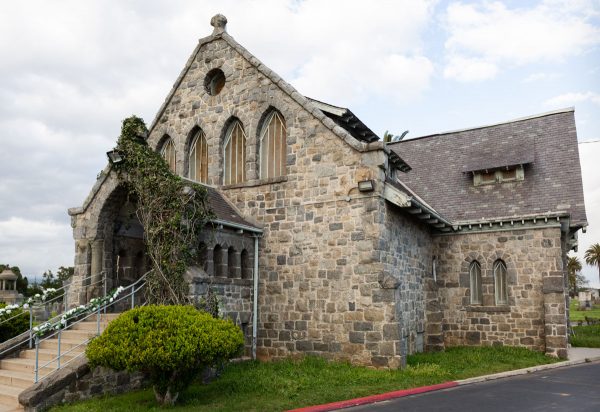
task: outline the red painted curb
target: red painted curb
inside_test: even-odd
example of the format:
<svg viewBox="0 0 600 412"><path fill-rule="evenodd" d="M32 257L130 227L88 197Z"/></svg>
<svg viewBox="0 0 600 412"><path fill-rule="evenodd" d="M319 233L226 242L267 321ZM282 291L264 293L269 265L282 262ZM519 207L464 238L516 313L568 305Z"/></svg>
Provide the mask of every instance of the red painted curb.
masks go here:
<svg viewBox="0 0 600 412"><path fill-rule="evenodd" d="M378 402L417 394L444 389L450 388L458 386L458 382L452 381L440 384L409 389L394 391L365 397L319 405L300 408L287 411L288 412L323 412Z"/></svg>

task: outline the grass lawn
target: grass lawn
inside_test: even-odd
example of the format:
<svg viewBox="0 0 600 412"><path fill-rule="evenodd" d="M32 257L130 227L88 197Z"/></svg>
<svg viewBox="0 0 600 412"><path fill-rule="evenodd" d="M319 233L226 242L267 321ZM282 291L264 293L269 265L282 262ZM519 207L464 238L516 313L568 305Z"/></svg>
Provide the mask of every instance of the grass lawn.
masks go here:
<svg viewBox="0 0 600 412"><path fill-rule="evenodd" d="M269 363L249 362L228 365L220 378L207 385L194 384L184 393L176 406L172 408L160 408L155 405L152 389L106 398L101 398L80 403L53 408L52 412L65 411L125 411L129 412L169 410L182 411L278 411L365 396L395 390L434 384L476 376L553 362L558 360L523 348L501 347L496 348L486 347L450 348L444 352L408 356L408 367L402 370L386 371L351 366L345 363L328 362L320 358L308 357L298 361L287 360Z"/></svg>
<svg viewBox="0 0 600 412"><path fill-rule="evenodd" d="M579 310L579 304L578 300L574 299L570 299L570 318L571 322L575 325L577 321L584 321L586 316L589 318L593 318L600 319L600 306L597 305L592 308L592 310L586 311Z"/></svg>
<svg viewBox="0 0 600 412"><path fill-rule="evenodd" d="M587 326L573 326L574 335L570 337L570 341L573 347L581 347L596 348L600 348L600 325L593 325Z"/></svg>

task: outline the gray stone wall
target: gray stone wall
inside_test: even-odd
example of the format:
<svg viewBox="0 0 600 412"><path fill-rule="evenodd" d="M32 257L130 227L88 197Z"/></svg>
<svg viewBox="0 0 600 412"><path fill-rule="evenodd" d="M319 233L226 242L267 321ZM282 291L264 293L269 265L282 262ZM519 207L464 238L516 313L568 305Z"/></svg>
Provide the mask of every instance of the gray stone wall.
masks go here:
<svg viewBox="0 0 600 412"><path fill-rule="evenodd" d="M385 202L382 207L385 211L385 219L382 226L381 244L383 267L379 285L393 302L393 321L383 325L385 330L392 332L396 326L398 335L395 354L404 357L408 354L423 351L426 325L425 312L425 294L424 287L426 280L432 278L432 264L435 251L435 247L428 227L414 219L390 203Z"/></svg>
<svg viewBox="0 0 600 412"><path fill-rule="evenodd" d="M438 280L439 296L443 317L444 342L446 346L465 345L501 345L522 346L560 356L567 355L560 350L566 349L566 320L564 302L563 250L561 246L561 231L559 226L535 229L512 230L499 232L441 236L436 237L439 253ZM507 264L509 305L495 305L494 296L493 263L500 258ZM482 271L483 305L470 305L469 266L474 259L480 263Z"/></svg>
<svg viewBox="0 0 600 412"><path fill-rule="evenodd" d="M209 290L217 296L220 314L224 318L230 319L243 330L245 338L245 355L251 356L252 329L253 285L254 253L254 238L248 234L240 234L227 229L207 228L199 238L198 254L196 264L188 269L186 276L190 284L190 298L199 305L207 297Z"/></svg>
<svg viewBox="0 0 600 412"><path fill-rule="evenodd" d="M46 410L53 406L73 402L80 401L104 395L118 394L140 389L147 385L147 381L144 375L140 373L116 372L104 367L98 367L91 371L86 359L81 357L65 367L55 372L51 376L24 390L19 396L19 402L26 412L34 412Z"/></svg>
<svg viewBox="0 0 600 412"><path fill-rule="evenodd" d="M253 57L218 36L200 44L160 114L147 142L158 151L168 135L176 148L176 173L188 177L187 152L195 132L201 128L208 143L208 184L218 187L246 218L255 222L264 232L259 242L259 274L243 268L241 253L245 248L250 254L250 264L253 269L253 239L221 231L199 240L206 245L207 255L188 272L192 296L198 300L212 286L221 298L224 312L244 328L248 339L250 335L252 278L259 275L258 357L266 360L301 353L317 354L358 364L391 367L400 366L405 355L425 348L438 350L443 344L521 345L559 355L566 344L566 317L559 301L565 295L561 285L564 255L559 228L529 229L500 232L433 236L429 229L381 198L387 158L380 145L365 145L347 136L318 110L302 105L303 98ZM75 283L85 275L98 276L105 269L111 278L115 259L114 230L122 195L114 175L103 174L82 209L72 211L76 252ZM263 180L258 173L261 123L273 109L281 114L286 126L286 174ZM241 121L246 137L245 166L246 182L223 187L223 146L227 129L235 119ZM492 264L500 257L508 267L509 305L499 307L493 304ZM483 273L484 305L469 305L468 265L474 258L481 262ZM214 68L223 70L227 82L220 93L211 97L204 88L205 75ZM359 193L357 183L370 178L376 183L374 192ZM433 256L437 258L437 281L432 278Z"/></svg>
<svg viewBox="0 0 600 412"><path fill-rule="evenodd" d="M360 194L356 182L367 179L381 180L383 171L377 166L386 163L383 151L362 153L341 139L282 89L283 85L273 83L253 64L220 38L203 45L149 137L150 146L159 148L166 133L174 140L177 153L177 172L187 176L185 156L191 134L199 126L207 137L209 157L209 184L222 186L222 155L225 132L234 117L242 122L246 136L246 183L220 188L246 217L253 218L265 228L260 243L260 276L258 354L263 359L287 356L294 353L315 353L368 365L375 363L380 348L366 349L366 335L382 334L381 325L374 326L385 316L380 308L372 308L373 301L379 299L378 291L369 286L377 283L381 271L380 248L381 201L376 197L382 189L379 185L374 193ZM259 133L266 114L274 109L281 113L287 128L287 166L285 176L268 180L260 179L258 172ZM211 97L203 88L204 76L213 68L220 68L225 74L227 83L220 94Z"/></svg>

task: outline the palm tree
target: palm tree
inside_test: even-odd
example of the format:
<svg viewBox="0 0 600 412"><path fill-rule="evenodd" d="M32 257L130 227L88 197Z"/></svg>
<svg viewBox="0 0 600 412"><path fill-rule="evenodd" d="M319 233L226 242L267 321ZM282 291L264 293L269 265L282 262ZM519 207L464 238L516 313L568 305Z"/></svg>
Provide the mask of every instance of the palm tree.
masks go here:
<svg viewBox="0 0 600 412"><path fill-rule="evenodd" d="M390 133L386 130L383 137L383 142L386 143L393 143L401 141L409 132L409 130L404 131L401 135L397 136L395 136L391 133Z"/></svg>
<svg viewBox="0 0 600 412"><path fill-rule="evenodd" d="M577 273L581 271L582 267L580 260L576 257L568 256L567 266L569 285L573 293L573 296L576 296L578 291L578 282Z"/></svg>
<svg viewBox="0 0 600 412"><path fill-rule="evenodd" d="M587 264L593 266L597 266L599 271L599 278L600 276L600 244L598 243L592 245L585 251L584 258Z"/></svg>
<svg viewBox="0 0 600 412"><path fill-rule="evenodd" d="M384 143L391 143L393 138L394 137L392 133L390 133L386 130L384 133L383 140Z"/></svg>

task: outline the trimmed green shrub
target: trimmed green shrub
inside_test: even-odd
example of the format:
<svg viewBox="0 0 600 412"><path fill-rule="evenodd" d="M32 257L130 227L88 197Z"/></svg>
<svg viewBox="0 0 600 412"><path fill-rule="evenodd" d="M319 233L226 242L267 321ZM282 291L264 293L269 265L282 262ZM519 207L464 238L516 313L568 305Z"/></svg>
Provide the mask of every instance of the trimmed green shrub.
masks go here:
<svg viewBox="0 0 600 412"><path fill-rule="evenodd" d="M148 375L152 383L156 399L161 404L174 404L180 392L187 387L198 374L206 368L229 359L239 354L243 348L244 340L242 331L230 321L213 318L210 314L199 311L191 306L169 306L152 305L132 309L113 320L99 337L92 340L85 351L91 367L104 366L114 370L141 371Z"/></svg>
<svg viewBox="0 0 600 412"><path fill-rule="evenodd" d="M29 318L28 314L24 313L22 309L11 309L9 314L8 312L0 316L0 326L0 342L3 342L21 334L29 329ZM6 303L0 303L0 308L6 307ZM8 319L12 319L5 323L4 321Z"/></svg>

